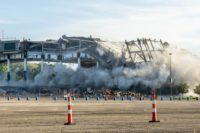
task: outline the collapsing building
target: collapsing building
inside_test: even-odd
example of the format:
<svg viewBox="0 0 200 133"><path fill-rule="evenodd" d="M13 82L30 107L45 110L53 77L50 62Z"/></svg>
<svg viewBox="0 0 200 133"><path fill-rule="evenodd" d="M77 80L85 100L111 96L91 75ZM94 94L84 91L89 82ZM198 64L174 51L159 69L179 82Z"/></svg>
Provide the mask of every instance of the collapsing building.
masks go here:
<svg viewBox="0 0 200 133"><path fill-rule="evenodd" d="M85 69L91 68L112 69L118 67L129 67L134 68L138 64L147 64L153 61L156 57L158 53L166 53L165 49L170 45L166 42L163 43L162 40L155 40L143 38L135 40L122 42L111 42L103 41L99 38L85 37L69 37L64 35L57 40L36 41L24 40L21 42L18 40L0 40L0 63L7 63L7 81L10 81L10 63L15 62L23 62L23 67L24 81L28 80L27 73L27 61L37 61L41 62L41 73L44 68L44 62L72 63L78 64L78 68L87 68ZM67 86L67 84L64 85Z"/></svg>

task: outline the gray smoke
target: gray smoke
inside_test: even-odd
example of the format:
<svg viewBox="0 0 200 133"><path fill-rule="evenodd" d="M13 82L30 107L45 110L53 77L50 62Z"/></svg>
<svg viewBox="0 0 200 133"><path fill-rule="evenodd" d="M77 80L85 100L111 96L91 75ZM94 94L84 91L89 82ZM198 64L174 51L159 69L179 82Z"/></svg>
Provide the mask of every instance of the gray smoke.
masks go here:
<svg viewBox="0 0 200 133"><path fill-rule="evenodd" d="M159 66L157 63L147 64L142 64L138 66L134 69L132 68L116 67L111 70L105 69L95 69L97 68L87 69L82 68L75 70L71 69L61 64L57 64L54 66L45 66L43 71L36 76L34 80L33 85L46 86L54 86L58 85L60 86L65 85L69 85L72 87L78 87L82 88L86 87L96 87L94 88L108 87L110 88L115 86L116 84L119 88L124 89L128 89L131 85L141 83L147 86L156 88L160 87L163 83L165 83L169 75L169 71L167 69L166 65Z"/></svg>

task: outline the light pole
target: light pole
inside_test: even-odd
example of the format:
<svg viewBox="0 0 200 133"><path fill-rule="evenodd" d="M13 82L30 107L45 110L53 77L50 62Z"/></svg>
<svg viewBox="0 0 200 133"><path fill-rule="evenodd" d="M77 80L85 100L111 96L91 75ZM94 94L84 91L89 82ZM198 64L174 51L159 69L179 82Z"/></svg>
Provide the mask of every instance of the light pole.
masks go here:
<svg viewBox="0 0 200 133"><path fill-rule="evenodd" d="M172 97L172 73L171 60L172 53L169 53L170 59L170 91Z"/></svg>

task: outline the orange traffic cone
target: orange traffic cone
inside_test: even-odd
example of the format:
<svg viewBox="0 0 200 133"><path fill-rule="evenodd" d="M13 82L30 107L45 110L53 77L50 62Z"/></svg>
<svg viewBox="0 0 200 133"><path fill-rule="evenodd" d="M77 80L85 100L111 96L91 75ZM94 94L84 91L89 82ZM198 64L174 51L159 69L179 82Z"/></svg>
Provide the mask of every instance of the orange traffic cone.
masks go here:
<svg viewBox="0 0 200 133"><path fill-rule="evenodd" d="M70 94L68 97L68 123L65 123L65 125L71 125L72 123L72 106L71 102L72 100Z"/></svg>
<svg viewBox="0 0 200 133"><path fill-rule="evenodd" d="M154 90L152 90L152 120L148 122L159 122L161 121L157 120L157 116L156 105L156 91Z"/></svg>

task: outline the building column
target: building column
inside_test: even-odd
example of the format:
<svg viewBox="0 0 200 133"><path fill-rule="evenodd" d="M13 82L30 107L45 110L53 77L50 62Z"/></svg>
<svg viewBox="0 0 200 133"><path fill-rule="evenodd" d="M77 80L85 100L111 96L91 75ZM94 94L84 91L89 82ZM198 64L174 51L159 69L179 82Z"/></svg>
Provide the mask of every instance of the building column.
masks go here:
<svg viewBox="0 0 200 133"><path fill-rule="evenodd" d="M27 52L24 52L24 74L23 72L24 81L28 80L27 79Z"/></svg>
<svg viewBox="0 0 200 133"><path fill-rule="evenodd" d="M81 68L81 63L80 52L77 53L78 63L78 68Z"/></svg>
<svg viewBox="0 0 200 133"><path fill-rule="evenodd" d="M57 59L61 65L63 59L63 55L61 54L60 53L57 57Z"/></svg>
<svg viewBox="0 0 200 133"><path fill-rule="evenodd" d="M41 57L41 71L42 73L44 66L44 62L45 56L42 52Z"/></svg>
<svg viewBox="0 0 200 133"><path fill-rule="evenodd" d="M7 55L7 81L9 82L11 77L10 76L10 55Z"/></svg>

